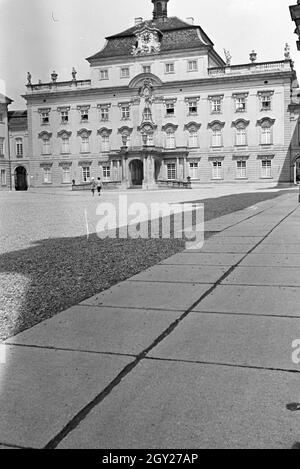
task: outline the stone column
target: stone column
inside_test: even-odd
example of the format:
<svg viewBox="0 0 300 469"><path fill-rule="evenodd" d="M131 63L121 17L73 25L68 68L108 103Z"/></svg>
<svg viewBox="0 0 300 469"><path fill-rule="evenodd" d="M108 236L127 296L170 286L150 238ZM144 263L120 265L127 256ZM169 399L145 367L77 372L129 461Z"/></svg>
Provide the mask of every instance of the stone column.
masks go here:
<svg viewBox="0 0 300 469"><path fill-rule="evenodd" d="M119 182L120 178L122 181L122 177L121 179L120 176L120 162L121 161L117 160L117 179Z"/></svg>
<svg viewBox="0 0 300 469"><path fill-rule="evenodd" d="M176 179L179 180L180 178L180 170L179 159L177 156L176 161Z"/></svg>

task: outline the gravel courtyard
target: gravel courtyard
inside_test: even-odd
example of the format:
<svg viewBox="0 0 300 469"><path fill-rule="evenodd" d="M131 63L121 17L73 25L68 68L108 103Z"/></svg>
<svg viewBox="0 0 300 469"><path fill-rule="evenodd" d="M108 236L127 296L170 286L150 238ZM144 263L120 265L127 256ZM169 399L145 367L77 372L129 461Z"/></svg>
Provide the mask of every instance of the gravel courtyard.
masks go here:
<svg viewBox="0 0 300 469"><path fill-rule="evenodd" d="M185 244L179 239L99 239L95 232L98 219L96 212L99 201L97 197L92 198L90 193L77 193L55 190L32 190L26 193L8 192L0 193L0 233L1 237L0 256L0 340L7 338L123 280L132 276L183 249ZM246 208L262 201L276 198L294 188L275 188L250 185L244 186L206 186L196 190L143 192L139 191L127 191L128 202L142 202L148 205L153 201L175 203L187 201L200 201L204 203L206 221ZM101 198L101 202L111 202L117 205L119 193L106 191Z"/></svg>

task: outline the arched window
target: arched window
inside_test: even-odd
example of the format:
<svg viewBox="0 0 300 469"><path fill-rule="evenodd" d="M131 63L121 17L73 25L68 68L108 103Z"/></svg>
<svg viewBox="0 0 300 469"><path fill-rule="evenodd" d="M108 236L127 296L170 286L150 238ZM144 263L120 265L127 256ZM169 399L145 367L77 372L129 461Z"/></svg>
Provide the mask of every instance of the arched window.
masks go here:
<svg viewBox="0 0 300 469"><path fill-rule="evenodd" d="M68 132L63 130L63 131L58 132L57 136L60 138L61 138L61 153L64 154L69 154L70 152L70 142L71 132Z"/></svg>
<svg viewBox="0 0 300 469"><path fill-rule="evenodd" d="M269 145L273 144L273 125L275 121L275 120L267 118L265 118L258 121L258 123L260 127L260 144L263 145Z"/></svg>
<svg viewBox="0 0 300 469"><path fill-rule="evenodd" d="M42 143L42 147L41 151L42 155L47 155L51 154L50 140L52 136L52 134L47 132L42 132L39 134L39 138L40 138Z"/></svg>
<svg viewBox="0 0 300 469"><path fill-rule="evenodd" d="M176 147L176 142L175 133L179 126L172 124L169 123L162 127L163 132L165 132L165 148L168 149L175 149Z"/></svg>
<svg viewBox="0 0 300 469"><path fill-rule="evenodd" d="M199 147L199 145L198 132L201 126L201 124L198 124L194 122L190 122L189 124L185 125L185 130L187 130L188 134L188 147L191 148L195 148Z"/></svg>
<svg viewBox="0 0 300 469"><path fill-rule="evenodd" d="M91 134L91 132L90 130L82 129L76 134L81 138L81 153L89 153L90 151L90 143L89 138Z"/></svg>
<svg viewBox="0 0 300 469"><path fill-rule="evenodd" d="M105 152L111 151L110 150L110 135L112 132L112 130L111 129L103 128L99 130L98 133L100 136L100 151Z"/></svg>

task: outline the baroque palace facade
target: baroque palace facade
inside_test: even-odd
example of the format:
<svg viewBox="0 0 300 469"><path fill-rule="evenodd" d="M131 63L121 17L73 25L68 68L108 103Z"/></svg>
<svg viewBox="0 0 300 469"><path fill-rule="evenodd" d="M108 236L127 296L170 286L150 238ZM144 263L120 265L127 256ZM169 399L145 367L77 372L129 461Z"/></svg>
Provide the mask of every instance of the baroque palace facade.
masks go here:
<svg viewBox="0 0 300 469"><path fill-rule="evenodd" d="M108 37L102 50L87 59L90 65L91 77L87 80L78 80L75 68L70 81L59 82L57 73L53 72L49 83L33 83L29 74L25 99L27 103L27 125L24 124L25 113L15 116L15 123L19 120L19 130L10 139L20 138L22 120L27 160L12 169L12 186L17 188L72 185L75 189L85 187L92 177L100 177L105 184L113 188L141 187L145 189L152 189L164 186L179 187L215 182L291 182L300 178L297 159L300 155L299 108L292 103L298 86L288 45L285 49L283 60L259 63L255 52L251 52L249 63L232 66L229 52L225 51L226 62L218 55L212 42L199 25L194 25L192 17L185 21L168 15L168 0L152 0L154 7L153 20L136 19L134 26L121 33Z"/></svg>

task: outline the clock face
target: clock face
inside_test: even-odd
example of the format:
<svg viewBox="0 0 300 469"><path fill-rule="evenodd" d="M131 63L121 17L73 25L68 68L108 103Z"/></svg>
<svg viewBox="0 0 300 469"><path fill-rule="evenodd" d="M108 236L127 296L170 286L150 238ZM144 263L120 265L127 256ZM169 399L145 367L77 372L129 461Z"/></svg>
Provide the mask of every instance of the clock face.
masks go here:
<svg viewBox="0 0 300 469"><path fill-rule="evenodd" d="M142 37L143 42L145 43L149 43L151 40L151 35L149 33L145 33Z"/></svg>

